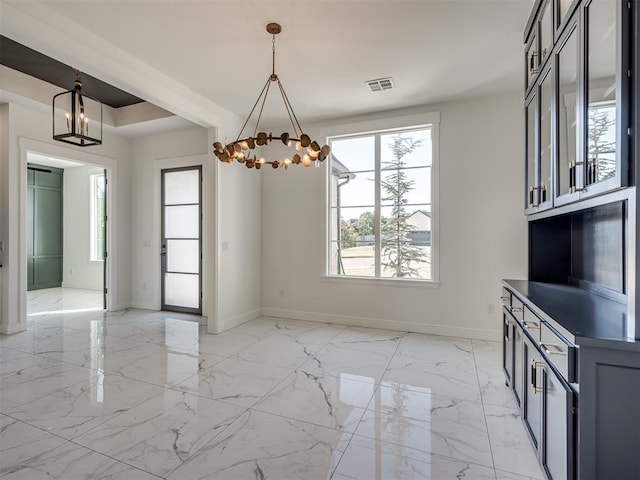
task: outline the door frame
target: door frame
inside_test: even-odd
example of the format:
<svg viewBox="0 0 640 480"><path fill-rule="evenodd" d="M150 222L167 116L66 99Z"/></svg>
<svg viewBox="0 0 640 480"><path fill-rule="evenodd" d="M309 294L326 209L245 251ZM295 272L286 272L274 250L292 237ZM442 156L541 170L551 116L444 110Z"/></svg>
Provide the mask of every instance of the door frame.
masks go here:
<svg viewBox="0 0 640 480"><path fill-rule="evenodd" d="M151 241L151 253L153 257L153 262L149 263L150 271L146 277L150 282L151 294L150 299L152 303L140 308L146 308L161 311L161 267L159 259L161 252L161 174L162 170L175 168L201 166L202 170L201 204L203 213L202 226L202 269L201 273L202 289L202 317L207 317L210 331L217 317L217 312L215 299L217 293L213 287L216 283L215 273L217 260L215 256L217 249L215 241L215 217L206 213L212 209L214 204L215 190L214 174L217 164L211 161L207 153L183 156L159 158L153 160L153 228L148 237Z"/></svg>
<svg viewBox="0 0 640 480"><path fill-rule="evenodd" d="M202 316L203 307L203 214L203 164L198 165L164 168L160 170L161 182L160 208L161 212L160 236L161 250L161 267L160 274L161 296L160 298L162 310L193 314ZM164 207L165 190L164 175L167 173L196 170L199 175L199 193L198 197L199 217L199 235L198 239L199 249L199 261L198 284L199 290L198 305L198 309L169 305L165 303L165 284L164 277L166 265L163 269L162 264L166 262L166 240L164 233L165 212Z"/></svg>
<svg viewBox="0 0 640 480"><path fill-rule="evenodd" d="M79 162L104 168L108 171L109 184L108 188L115 191L118 183L116 159L70 148L23 137L19 137L20 166L19 177L19 237L18 254L19 258L18 281L19 300L18 305L18 314L19 322L25 327L20 330L26 330L27 306L27 230L26 226L27 190L27 161L29 152ZM117 244L112 240L117 237L117 226L115 210L114 195L107 195L106 212L109 219L109 231L106 244L108 255L103 266L106 270L107 282L102 284L107 290L107 311L119 310L121 302L117 296L116 281L117 268L112 259L118 257Z"/></svg>

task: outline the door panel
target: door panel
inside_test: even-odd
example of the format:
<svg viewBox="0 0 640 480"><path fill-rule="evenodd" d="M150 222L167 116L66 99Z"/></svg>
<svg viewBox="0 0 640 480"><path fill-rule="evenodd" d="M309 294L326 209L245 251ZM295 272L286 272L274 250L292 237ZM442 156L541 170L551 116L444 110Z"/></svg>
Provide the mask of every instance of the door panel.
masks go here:
<svg viewBox="0 0 640 480"><path fill-rule="evenodd" d="M103 169L104 179L104 194L102 200L103 203L102 208L102 212L104 212L104 240L102 244L103 251L102 252L103 264L102 262L103 270L102 274L103 280L103 309L107 310L108 307L107 302L107 296L108 292L107 287L107 265L108 257L107 248L108 218L107 206L108 184L108 169Z"/></svg>
<svg viewBox="0 0 640 480"><path fill-rule="evenodd" d="M200 244L199 240L167 240L167 272L199 273L200 263Z"/></svg>
<svg viewBox="0 0 640 480"><path fill-rule="evenodd" d="M33 257L34 253L34 219L35 189L29 186L27 189L27 257Z"/></svg>
<svg viewBox="0 0 640 480"><path fill-rule="evenodd" d="M162 170L162 309L201 314L201 262L202 258L201 245L201 166Z"/></svg>
<svg viewBox="0 0 640 480"><path fill-rule="evenodd" d="M199 225L200 205L195 205L165 206L165 238L199 238Z"/></svg>
<svg viewBox="0 0 640 480"><path fill-rule="evenodd" d="M165 273L165 306L169 307L174 306L195 309L199 309L200 305L199 276L188 274Z"/></svg>
<svg viewBox="0 0 640 480"><path fill-rule="evenodd" d="M62 192L58 190L35 189L35 196L36 223L35 228L35 255L61 255L62 251L62 231L61 227L62 209Z"/></svg>
<svg viewBox="0 0 640 480"><path fill-rule="evenodd" d="M200 177L199 170L184 170L182 171L175 171L165 177L165 205L194 204L199 204Z"/></svg>
<svg viewBox="0 0 640 480"><path fill-rule="evenodd" d="M523 393L524 399L523 414L525 424L532 438L536 451L540 446L541 432L542 400L541 389L537 388L540 383L538 365L541 364L541 356L531 340L524 334L523 339L524 367L523 371L524 375L524 388Z"/></svg>
<svg viewBox="0 0 640 480"><path fill-rule="evenodd" d="M569 478L573 478L572 471L573 462L569 460L569 454L573 451L572 444L572 414L573 404L571 391L548 366L543 369L544 402L543 406L544 428L544 452L542 457L543 465L549 476L552 480L561 480Z"/></svg>
<svg viewBox="0 0 640 480"><path fill-rule="evenodd" d="M27 174L27 220L27 290L58 287L62 285L62 256L63 252L62 227L63 206L62 202L63 170L51 167L43 167L29 163Z"/></svg>
<svg viewBox="0 0 640 480"><path fill-rule="evenodd" d="M36 259L35 266L35 282L37 285L60 283L60 273L62 270L62 257L40 257Z"/></svg>
<svg viewBox="0 0 640 480"><path fill-rule="evenodd" d="M513 337L514 349L514 360L513 385L515 395L517 403L520 405L524 387L523 380L523 333L521 327L514 323Z"/></svg>

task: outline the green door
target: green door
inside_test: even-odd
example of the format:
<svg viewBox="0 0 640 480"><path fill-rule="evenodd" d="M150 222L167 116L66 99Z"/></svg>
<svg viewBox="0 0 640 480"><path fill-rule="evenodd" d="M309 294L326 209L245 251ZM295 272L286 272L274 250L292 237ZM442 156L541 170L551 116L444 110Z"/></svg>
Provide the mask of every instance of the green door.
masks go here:
<svg viewBox="0 0 640 480"><path fill-rule="evenodd" d="M27 179L27 235L28 239L27 250L27 289L32 290L56 287L60 287L62 283L62 246L63 170L29 163Z"/></svg>

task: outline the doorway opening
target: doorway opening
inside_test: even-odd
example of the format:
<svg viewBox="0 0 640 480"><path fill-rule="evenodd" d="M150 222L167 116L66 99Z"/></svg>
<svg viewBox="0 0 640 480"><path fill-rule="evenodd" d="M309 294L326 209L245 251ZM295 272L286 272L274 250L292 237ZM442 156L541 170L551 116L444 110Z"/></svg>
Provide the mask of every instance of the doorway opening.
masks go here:
<svg viewBox="0 0 640 480"><path fill-rule="evenodd" d="M74 160L58 158L27 151L27 206L26 210L27 242L27 317L44 315L106 310L107 303L107 202L108 171L102 167Z"/></svg>
<svg viewBox="0 0 640 480"><path fill-rule="evenodd" d="M165 310L202 315L202 166L185 167L165 169L161 171L161 309Z"/></svg>

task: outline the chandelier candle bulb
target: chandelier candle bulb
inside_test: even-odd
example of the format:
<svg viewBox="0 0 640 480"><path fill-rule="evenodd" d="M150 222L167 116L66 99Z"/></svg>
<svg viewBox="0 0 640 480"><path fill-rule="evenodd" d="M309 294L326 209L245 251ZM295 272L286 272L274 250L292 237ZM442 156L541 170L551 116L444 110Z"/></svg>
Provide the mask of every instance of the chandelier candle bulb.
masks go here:
<svg viewBox="0 0 640 480"><path fill-rule="evenodd" d="M289 165L302 165L307 167L314 163L319 167L319 163L325 160L330 154L330 148L327 144L322 147L317 142L312 140L307 134L302 133L302 129L285 92L278 76L275 72L275 36L283 30L278 23L269 23L266 28L267 32L272 35L272 71L238 135L236 140L223 147L218 141L213 144L213 153L222 163L233 163L234 158L240 163L245 163L245 167L260 169L264 163L270 163L274 170L282 166L287 170ZM283 132L280 136L274 137L272 133L258 132L263 108L267 98L272 82L276 82L285 106L286 111L291 122L293 133ZM265 162L263 156L257 161L255 155L251 158L252 151L257 146L268 146L275 138L279 138L286 147L294 146L295 150L299 152L306 148L308 152L302 157L298 154L294 154L291 158L283 157L279 160ZM261 105L258 115L254 132L252 136L242 138L243 132L251 119L258 105ZM300 138L292 138L296 135Z"/></svg>

